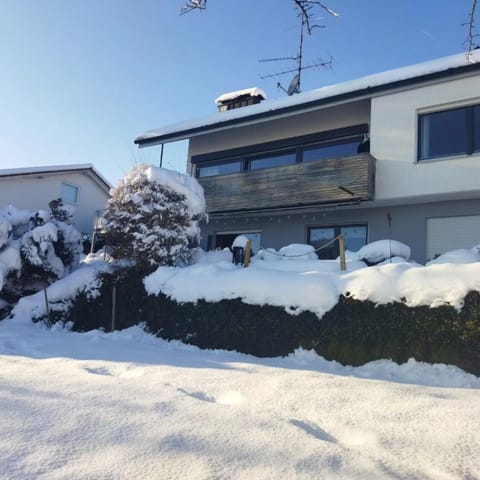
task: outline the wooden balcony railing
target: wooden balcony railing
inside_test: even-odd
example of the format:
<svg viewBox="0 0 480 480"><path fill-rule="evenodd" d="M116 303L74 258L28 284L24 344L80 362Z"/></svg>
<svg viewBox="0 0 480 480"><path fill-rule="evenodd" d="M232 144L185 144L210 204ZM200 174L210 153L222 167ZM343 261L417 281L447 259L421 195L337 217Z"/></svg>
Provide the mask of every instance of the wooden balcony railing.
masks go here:
<svg viewBox="0 0 480 480"><path fill-rule="evenodd" d="M347 157L334 158L232 174L208 177L198 179L204 189L208 213L227 213L317 205L333 203L358 202L372 199L374 194L375 159L368 152Z"/></svg>

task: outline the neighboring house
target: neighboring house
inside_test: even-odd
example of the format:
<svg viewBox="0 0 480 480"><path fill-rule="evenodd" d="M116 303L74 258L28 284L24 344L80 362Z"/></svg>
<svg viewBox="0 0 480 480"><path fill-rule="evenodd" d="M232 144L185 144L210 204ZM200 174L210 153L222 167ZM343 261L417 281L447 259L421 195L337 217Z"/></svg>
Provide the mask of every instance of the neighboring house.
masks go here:
<svg viewBox="0 0 480 480"><path fill-rule="evenodd" d="M49 202L60 197L65 204L75 206L73 220L78 230L84 233L91 233L97 213L105 208L105 204L109 197L110 183L90 164L80 164L78 165L67 165L8 169L0 170L0 207L11 204L18 208L31 210L48 209Z"/></svg>
<svg viewBox="0 0 480 480"><path fill-rule="evenodd" d="M341 233L345 236L348 250L356 250L368 242L391 237L412 246L412 258L421 262L447 250L471 247L480 243L480 62L480 50L474 50L469 58L462 54L382 73L288 97L224 112L146 133L134 140L141 148L189 138L188 170L204 185L210 221L203 228L203 247L213 248L227 246L237 234L245 234L253 240L254 250L260 246L277 248L290 243L308 243L318 246ZM333 259L337 254L337 246L321 252L322 256Z"/></svg>

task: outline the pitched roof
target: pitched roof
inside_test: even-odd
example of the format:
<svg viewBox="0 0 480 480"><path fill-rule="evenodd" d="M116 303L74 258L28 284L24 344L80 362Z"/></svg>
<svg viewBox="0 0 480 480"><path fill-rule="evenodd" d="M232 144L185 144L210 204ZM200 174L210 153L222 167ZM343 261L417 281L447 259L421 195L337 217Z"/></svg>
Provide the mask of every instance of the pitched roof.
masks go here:
<svg viewBox="0 0 480 480"><path fill-rule="evenodd" d="M112 187L112 186L108 180L100 174L92 164L71 164L69 165L57 165L33 167L27 167L8 169L0 169L0 178L32 175L51 174L74 172L86 172L94 176L97 181L107 193Z"/></svg>
<svg viewBox="0 0 480 480"><path fill-rule="evenodd" d="M328 86L291 96L267 101L254 105L218 113L197 119L166 126L159 129L148 131L136 137L135 142L141 147L180 140L213 131L226 129L255 122L265 121L277 117L299 113L303 110L307 110L338 101L352 99L386 90L408 86L413 84L473 71L480 69L480 50L473 50L470 55L463 53L371 75L338 84Z"/></svg>

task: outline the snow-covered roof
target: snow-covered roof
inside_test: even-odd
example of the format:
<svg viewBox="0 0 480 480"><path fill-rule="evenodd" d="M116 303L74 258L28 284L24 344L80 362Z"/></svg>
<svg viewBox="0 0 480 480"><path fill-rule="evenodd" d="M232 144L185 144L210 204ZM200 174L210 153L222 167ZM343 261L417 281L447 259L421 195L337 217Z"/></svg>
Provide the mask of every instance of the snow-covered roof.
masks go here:
<svg viewBox="0 0 480 480"><path fill-rule="evenodd" d="M215 98L215 103L218 105L245 95L248 95L253 97L257 96L261 96L265 99L267 99L266 93L261 89L257 87L252 87L254 88L250 88L236 91L223 94L216 99Z"/></svg>
<svg viewBox="0 0 480 480"><path fill-rule="evenodd" d="M105 189L108 191L113 187L108 180L100 174L92 164L68 164L66 165L53 165L49 166L27 167L8 169L0 169L0 178L31 175L50 174L78 171L88 171L94 174Z"/></svg>
<svg viewBox="0 0 480 480"><path fill-rule="evenodd" d="M188 138L211 131L225 129L254 122L266 121L274 117L299 113L300 111L318 107L342 99L351 99L377 92L381 90L386 90L449 75L480 68L480 50L473 50L470 55L463 53L371 75L345 82L328 86L291 96L267 101L239 109L235 109L220 113L216 113L209 116L170 125L154 130L148 131L137 137L134 142L142 146L146 146L180 140Z"/></svg>

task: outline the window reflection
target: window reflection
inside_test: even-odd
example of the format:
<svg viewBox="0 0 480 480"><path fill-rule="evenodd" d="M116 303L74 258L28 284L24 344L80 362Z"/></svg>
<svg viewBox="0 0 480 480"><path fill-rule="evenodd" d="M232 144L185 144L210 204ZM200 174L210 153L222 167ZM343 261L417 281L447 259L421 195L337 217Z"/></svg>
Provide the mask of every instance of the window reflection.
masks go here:
<svg viewBox="0 0 480 480"><path fill-rule="evenodd" d="M254 159L250 161L250 169L253 170L274 167L293 164L296 162L296 156L295 152L290 152L290 153L274 155L262 158Z"/></svg>

